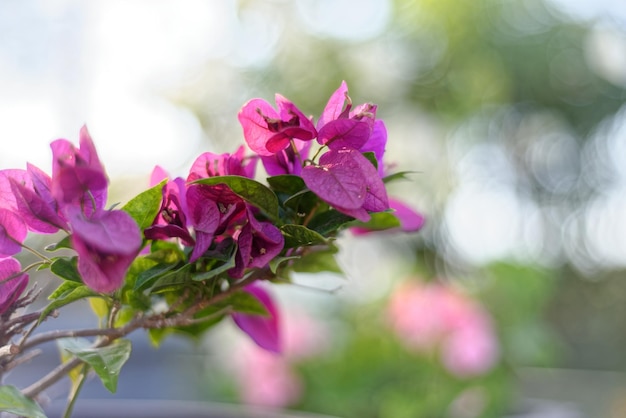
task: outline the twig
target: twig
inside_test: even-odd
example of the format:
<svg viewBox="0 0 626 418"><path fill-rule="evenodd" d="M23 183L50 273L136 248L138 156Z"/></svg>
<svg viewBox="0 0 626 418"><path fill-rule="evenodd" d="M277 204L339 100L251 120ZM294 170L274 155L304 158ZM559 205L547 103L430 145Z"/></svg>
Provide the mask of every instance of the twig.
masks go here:
<svg viewBox="0 0 626 418"><path fill-rule="evenodd" d="M2 369L5 372L9 371L16 367L20 365L28 362L34 358L42 354L44 352L39 349L35 349L11 360L11 361L4 365Z"/></svg>
<svg viewBox="0 0 626 418"><path fill-rule="evenodd" d="M231 307L227 307L207 317L194 319L193 315L210 305L223 300L241 288L267 274L266 270L259 270L242 280L234 284L228 289L206 300L201 301L183 312L168 318L161 314L150 316L139 316L120 328L110 328L94 330L62 331L55 331L39 335L31 340L23 343L20 347L22 349L60 338L83 336L98 336L102 337L93 344L92 348L100 348L108 345L139 328L152 329L189 325L212 319L216 316L230 311ZM61 364L39 380L20 391L27 397L34 398L63 377L71 370L83 361L75 357L65 363Z"/></svg>
<svg viewBox="0 0 626 418"><path fill-rule="evenodd" d="M112 336L116 335L120 332L120 328L98 328L96 329L72 330L56 330L38 334L23 344L22 348L20 349L25 350L50 341L52 341L63 338L93 337L96 336Z"/></svg>
<svg viewBox="0 0 626 418"><path fill-rule="evenodd" d="M19 347L11 343L8 344L1 347L0 348L0 359L6 356L10 356L13 355L18 354L20 350Z"/></svg>

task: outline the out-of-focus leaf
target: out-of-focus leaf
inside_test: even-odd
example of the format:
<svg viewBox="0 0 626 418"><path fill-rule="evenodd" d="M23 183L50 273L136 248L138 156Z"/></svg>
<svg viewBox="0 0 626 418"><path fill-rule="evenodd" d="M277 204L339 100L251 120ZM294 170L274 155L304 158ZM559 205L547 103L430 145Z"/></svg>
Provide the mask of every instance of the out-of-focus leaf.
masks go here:
<svg viewBox="0 0 626 418"><path fill-rule="evenodd" d="M0 411L5 411L21 417L32 418L46 418L46 416L42 409L32 400L23 395L16 387L8 385L0 386Z"/></svg>
<svg viewBox="0 0 626 418"><path fill-rule="evenodd" d="M337 249L333 247L332 248L320 250L313 252L307 253L299 259L293 261L291 267L294 272L316 273L322 271L337 273L343 273L336 260L334 255L337 253Z"/></svg>
<svg viewBox="0 0 626 418"><path fill-rule="evenodd" d="M163 197L163 188L167 181L165 180L155 186L144 191L133 198L121 208L130 215L137 223L142 231L143 230L151 225L158 214L160 209Z"/></svg>
<svg viewBox="0 0 626 418"><path fill-rule="evenodd" d="M115 393L117 387L118 377L122 367L130 356L132 346L130 340L121 339L108 346L97 348L92 348L90 341L83 339L64 339L59 341L60 349L68 351L86 363L89 364L100 378L103 384L110 392Z"/></svg>
<svg viewBox="0 0 626 418"><path fill-rule="evenodd" d="M287 257L277 257L270 261L269 266L272 273L276 274L280 265L285 262L292 260L298 259L301 257L299 256L291 256Z"/></svg>
<svg viewBox="0 0 626 418"><path fill-rule="evenodd" d="M327 242L326 238L315 231L301 225L289 224L279 227L285 238L284 248L293 248L303 246L317 245L324 244Z"/></svg>
<svg viewBox="0 0 626 418"><path fill-rule="evenodd" d="M292 195L305 189L306 185L300 176L290 175L280 175L267 178L267 181L271 188L276 191L287 194Z"/></svg>
<svg viewBox="0 0 626 418"><path fill-rule="evenodd" d="M382 230L394 228L398 228L402 225L399 220L393 213L387 212L378 212L376 213L371 213L371 219L367 222L363 222L355 221L349 224L352 226L363 228L370 230Z"/></svg>
<svg viewBox="0 0 626 418"><path fill-rule="evenodd" d="M139 291L148 287L155 281L178 266L175 264L156 264L158 265L153 265L147 269L139 273L136 278L134 286L134 291Z"/></svg>
<svg viewBox="0 0 626 418"><path fill-rule="evenodd" d="M45 247L46 252L47 251L52 252L63 249L72 249L71 245L69 235L65 237L60 241L56 243L51 244Z"/></svg>
<svg viewBox="0 0 626 418"><path fill-rule="evenodd" d="M254 180L240 176L220 176L218 177L204 178L196 181L196 183L210 185L225 184L236 194L248 202L265 212L266 215L273 219L278 219L278 199L274 192L266 186Z"/></svg>
<svg viewBox="0 0 626 418"><path fill-rule="evenodd" d="M213 259L214 263L208 271L195 274L191 277L195 281L202 281L210 279L219 275L225 272L234 267L235 267L236 263L235 258L238 246L234 245L230 248L230 252L219 255L219 258Z"/></svg>
<svg viewBox="0 0 626 418"><path fill-rule="evenodd" d="M230 306L234 311L247 314L267 316L268 312L262 303L255 297L251 294L242 290L234 292L234 293L219 303L215 304L215 308L223 308Z"/></svg>
<svg viewBox="0 0 626 418"><path fill-rule="evenodd" d="M354 220L354 218L344 214L335 210L329 210L314 216L307 226L313 230L324 236L326 236L332 232L334 232L347 223Z"/></svg>
<svg viewBox="0 0 626 418"><path fill-rule="evenodd" d="M147 258L154 261L158 263L167 263L174 264L179 261L183 261L185 259L185 255L181 249L176 243L163 241L154 241L151 246L151 250L150 254L146 255L146 259Z"/></svg>
<svg viewBox="0 0 626 418"><path fill-rule="evenodd" d="M384 183L389 183L389 182L402 179L403 180L410 180L407 176L408 174L412 174L417 173L414 171L402 171L386 176L382 179Z"/></svg>
<svg viewBox="0 0 626 418"><path fill-rule="evenodd" d="M179 287L192 281L192 274L191 270L193 266L189 264L187 264L175 270L167 273L159 277L153 286L151 292L156 293Z"/></svg>
<svg viewBox="0 0 626 418"><path fill-rule="evenodd" d="M54 274L63 279L79 283L82 283L82 279L80 274L77 269L77 257L73 257L69 259L62 257L54 259L50 267L51 270Z"/></svg>
<svg viewBox="0 0 626 418"><path fill-rule="evenodd" d="M107 316L109 312L109 305L105 299L97 297L89 298L90 306L92 310L99 318L103 318Z"/></svg>
<svg viewBox="0 0 626 418"><path fill-rule="evenodd" d="M39 321L43 320L48 314L54 310L73 302L82 299L95 296L100 296L100 294L90 289L84 285L79 285L71 289L67 289L67 292L64 291L62 295L58 297L45 307L42 311L40 316Z"/></svg>
<svg viewBox="0 0 626 418"><path fill-rule="evenodd" d="M370 161L375 168L378 169L378 161L374 152L366 152L362 154L366 159Z"/></svg>

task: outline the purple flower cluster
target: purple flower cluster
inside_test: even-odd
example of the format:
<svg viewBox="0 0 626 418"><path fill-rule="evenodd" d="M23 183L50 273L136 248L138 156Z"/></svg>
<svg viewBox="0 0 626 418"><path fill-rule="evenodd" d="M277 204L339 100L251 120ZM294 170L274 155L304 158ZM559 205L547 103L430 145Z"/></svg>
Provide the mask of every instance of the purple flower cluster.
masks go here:
<svg viewBox="0 0 626 418"><path fill-rule="evenodd" d="M307 187L336 210L364 222L370 219L369 212L381 212L389 209L389 202L382 178L383 169L382 162L387 136L385 125L381 120L376 120L376 106L368 103L353 108L346 83L342 82L341 86L333 93L319 118L316 126L291 102L280 95L276 95L277 111L263 99L252 99L244 105L238 116L243 129L245 139L250 148L259 155L266 169L271 175L286 174L301 175ZM318 163L307 159L313 138L326 149ZM379 165L378 169L364 156L364 152L372 152Z"/></svg>
<svg viewBox="0 0 626 418"><path fill-rule="evenodd" d="M401 203L388 198L383 178L384 170L382 162L387 136L385 124L376 118L376 106L369 103L353 107L345 81L331 96L316 124L283 96L276 95L276 109L262 99L252 99L244 105L238 115L246 142L254 154L247 156L243 145L231 154L204 153L195 160L186 177L172 178L158 165L151 175L152 188L140 196L135 208L106 209L108 180L87 128L81 128L78 148L64 138L51 143L53 159L51 176L31 164L24 170L0 170L0 315L22 294L29 277L13 256L22 250L28 231L47 234L65 230L69 238L63 245L76 251L76 270L83 283L92 290L126 302L126 290L141 292L146 299L153 294L151 288L169 272L179 277L171 297L182 297L184 288L201 282L212 287L199 290L213 296L218 286L235 284L265 312L265 317L244 311L232 314L234 321L261 346L271 351L280 351L277 311L268 293L249 278L252 270L261 270L258 277L269 278L278 276L269 263L281 257L290 260L304 255L301 248L322 243L353 218L362 222L354 232L366 232L373 212L393 212L404 230L418 230L423 221L422 217ZM284 188L263 185L254 180L258 160L273 179L282 178ZM330 229L316 230L307 224L318 215L334 215L333 211L341 213ZM159 258L158 249L169 246L178 254L173 259ZM155 269L127 274L132 264L139 269L144 261ZM317 139L315 157L308 156ZM44 257L48 266L55 262ZM125 290L112 294L126 284ZM132 262L146 256L139 264Z"/></svg>
<svg viewBox="0 0 626 418"><path fill-rule="evenodd" d="M65 139L58 139L51 144L53 159L51 177L35 166L29 164L25 170L11 169L0 171L0 257L4 267L0 272L0 278L6 279L20 270L18 262L11 257L21 251L28 231L47 234L63 230L69 234L71 245L77 254L77 268L85 283L95 291L106 293L114 291L121 286L128 268L138 253L142 242L141 233L134 220L124 211L105 209L107 194L108 180L87 128L83 127L80 132L79 149ZM6 281L2 289L2 294L8 293L8 287L12 286L11 298L15 299L29 278L25 273Z"/></svg>
<svg viewBox="0 0 626 418"><path fill-rule="evenodd" d="M184 245L192 248L189 260L190 264L197 261L213 244L224 248L231 244L236 244L235 266L228 271L231 278L241 278L247 268L263 268L282 251L284 242L283 234L272 222L257 220L258 209L235 193L225 184L210 185L198 183L198 180L215 177L235 175L250 178L254 176L256 158L244 158L244 150L242 146L235 154L216 154L208 152L202 154L194 162L186 179L176 178L167 182L164 188L162 205L154 224L144 231L145 237L152 240L165 240L178 237ZM152 180L154 184L169 177L160 167L153 172Z"/></svg>

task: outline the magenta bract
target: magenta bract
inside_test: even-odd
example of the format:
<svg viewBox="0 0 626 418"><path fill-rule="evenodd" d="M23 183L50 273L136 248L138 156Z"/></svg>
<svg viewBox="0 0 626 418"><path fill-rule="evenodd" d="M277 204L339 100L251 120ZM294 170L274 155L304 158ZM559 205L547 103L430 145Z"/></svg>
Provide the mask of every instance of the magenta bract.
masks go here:
<svg viewBox="0 0 626 418"><path fill-rule="evenodd" d="M221 213L217 204L206 191L208 189L202 185L193 185L188 188L186 195L189 207L189 213L190 221L196 233L196 242L190 258L190 262L194 262L209 248L213 241L214 236L220 224Z"/></svg>
<svg viewBox="0 0 626 418"><path fill-rule="evenodd" d="M42 233L54 233L61 229L68 229L67 223L58 212L58 207L54 199L49 199L49 183L47 184L48 188L44 189L48 194L43 196L33 187L32 189L12 179L11 184L16 201L18 212L31 231ZM38 185L45 187L45 184Z"/></svg>
<svg viewBox="0 0 626 418"><path fill-rule="evenodd" d="M0 208L4 208L13 211L17 211L17 204L12 187L12 180L16 181L27 186L31 187L30 177L25 170L19 169L6 169L4 170L0 170Z"/></svg>
<svg viewBox="0 0 626 418"><path fill-rule="evenodd" d="M378 162L378 171L380 178L384 177L385 169L383 162L384 154L387 141L387 132L385 124L382 120L375 120L373 127L372 132L367 142L360 147L359 151L363 153L369 152L373 152Z"/></svg>
<svg viewBox="0 0 626 418"><path fill-rule="evenodd" d="M241 230L237 237L238 251L236 255L236 267L229 271L232 277L242 277L245 269L255 267L262 268L267 266L269 262L282 251L284 244L284 238L280 230L271 223L258 221L254 216L254 211L251 206L247 206L247 212L248 220Z"/></svg>
<svg viewBox="0 0 626 418"><path fill-rule="evenodd" d="M210 152L203 153L193 163L186 181L191 182L198 179L218 176L231 175L236 175L254 179L256 164L258 157L250 157L246 159L244 154L246 149L242 146L234 153L215 154Z"/></svg>
<svg viewBox="0 0 626 418"><path fill-rule="evenodd" d="M94 145L85 126L80 130L80 148L76 149L73 144L64 139L59 139L50 143L53 154L53 165L51 187L51 193L61 206L75 206L83 208L86 214L103 208L106 203L108 182L104 168L99 160Z"/></svg>
<svg viewBox="0 0 626 418"><path fill-rule="evenodd" d="M180 238L184 244L192 246L195 242L188 229L188 211L186 193L186 184L182 178L177 178L166 183L163 189L163 200L159 213L151 226L145 229L144 235L147 239L158 240L166 240L170 238ZM162 179L167 178L167 174L159 167L153 171L151 182L158 184Z"/></svg>
<svg viewBox="0 0 626 418"><path fill-rule="evenodd" d="M142 239L140 230L135 221L125 212L117 210L108 211L100 210L87 217L81 212L73 209L69 214L69 220L72 227L71 243L78 256L78 270L87 286L99 292L108 293L118 289L123 283L126 272L140 249Z"/></svg>
<svg viewBox="0 0 626 418"><path fill-rule="evenodd" d="M347 85L344 80L341 85L331 96L317 124L318 134L317 140L320 144L325 145L332 149L339 149L347 147L359 150L369 139L373 129L375 120L376 106L368 103L360 105L352 112L352 103L348 93Z"/></svg>
<svg viewBox="0 0 626 418"><path fill-rule="evenodd" d="M28 281L28 275L25 273L21 273L21 267L19 262L13 258L2 258L0 261L0 315L6 312L10 307L20 296L26 288Z"/></svg>
<svg viewBox="0 0 626 418"><path fill-rule="evenodd" d="M279 314L276 307L267 291L257 284L252 284L245 287L244 290L252 295L261 302L267 311L268 316L254 315L239 313L232 313L233 319L237 326L250 336L255 343L261 347L271 352L280 353L282 348L279 325Z"/></svg>
<svg viewBox="0 0 626 418"><path fill-rule="evenodd" d="M288 146L291 139L297 139L309 141L317 136L317 132L312 122L291 102L277 93L276 97L277 111L263 99L253 99L246 103L239 112L238 117L244 132L244 137L249 147L260 156L269 156L283 150Z"/></svg>
<svg viewBox="0 0 626 418"><path fill-rule="evenodd" d="M26 237L27 233L27 229L25 224L21 218L13 212L9 210L0 208L0 257L7 257L19 253L22 249L21 245Z"/></svg>
<svg viewBox="0 0 626 418"><path fill-rule="evenodd" d="M373 212L383 211L389 208L389 204L385 187L374 166L360 152L350 148L345 148L340 150L331 150L321 156L319 165L311 165L304 168L302 172L302 177L306 185L310 189L322 199L339 211L366 223L370 218L368 211Z"/></svg>
<svg viewBox="0 0 626 418"><path fill-rule="evenodd" d="M290 146L270 156L262 156L261 160L266 171L270 176L274 176L286 174L300 175L302 170L303 162L308 156L312 143L311 141L303 141L295 139L293 141L297 152Z"/></svg>
<svg viewBox="0 0 626 418"><path fill-rule="evenodd" d="M424 216L401 201L394 199L389 199L390 207L394 210L394 214L399 220L401 225L401 229L406 232L415 232L419 230L423 227L425 220Z"/></svg>

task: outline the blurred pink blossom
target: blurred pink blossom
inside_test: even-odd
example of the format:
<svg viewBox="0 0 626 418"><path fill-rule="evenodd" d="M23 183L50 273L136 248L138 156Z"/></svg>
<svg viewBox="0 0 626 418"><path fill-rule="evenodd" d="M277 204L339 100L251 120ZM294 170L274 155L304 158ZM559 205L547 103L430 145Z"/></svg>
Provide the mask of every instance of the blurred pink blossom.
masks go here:
<svg viewBox="0 0 626 418"><path fill-rule="evenodd" d="M494 366L499 357L499 346L491 318L486 310L476 301L449 286L436 283L407 282L399 286L392 295L388 309L388 317L391 327L403 344L412 350L423 353L438 350L443 366L453 374L462 378L484 374Z"/></svg>
<svg viewBox="0 0 626 418"><path fill-rule="evenodd" d="M262 349L255 345L246 342L238 351L235 375L239 389L241 401L248 404L281 408L292 404L298 401L302 393L302 383L300 379L294 372L285 358L280 355Z"/></svg>
<svg viewBox="0 0 626 418"><path fill-rule="evenodd" d="M234 375L239 388L241 401L248 404L280 408L295 404L300 398L304 389L303 382L292 367L292 362L317 355L329 348L328 330L318 321L301 311L291 309L281 317L284 341L284 348L281 354L274 353L263 349L247 341L240 342L237 348L237 353L233 358L237 360L234 366Z"/></svg>

